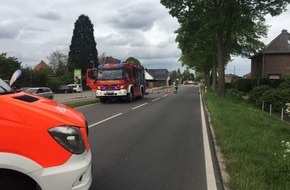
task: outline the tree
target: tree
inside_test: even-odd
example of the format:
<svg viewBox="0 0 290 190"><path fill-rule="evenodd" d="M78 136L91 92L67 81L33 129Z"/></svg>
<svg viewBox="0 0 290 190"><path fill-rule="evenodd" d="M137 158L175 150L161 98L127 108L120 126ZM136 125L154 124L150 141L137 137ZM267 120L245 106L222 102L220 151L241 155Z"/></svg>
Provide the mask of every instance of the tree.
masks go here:
<svg viewBox="0 0 290 190"><path fill-rule="evenodd" d="M5 80L9 80L14 72L18 69L20 69L21 64L22 63L18 61L17 58L13 57L7 57L7 53L1 53L0 56L0 78Z"/></svg>
<svg viewBox="0 0 290 190"><path fill-rule="evenodd" d="M137 59L133 57L130 57L126 59L126 61L130 61L132 63L137 65L141 65L141 62Z"/></svg>
<svg viewBox="0 0 290 190"><path fill-rule="evenodd" d="M75 69L81 69L82 71L82 75L85 75L86 69L92 67L92 61L97 68L98 64L98 52L96 47L96 43L94 37L94 32L93 25L90 20L88 16L82 14L75 23L75 27L73 31L73 34L71 42L70 49L68 56L68 67L69 71L73 71Z"/></svg>
<svg viewBox="0 0 290 190"><path fill-rule="evenodd" d="M56 76L60 76L64 75L64 74L67 70L67 59L68 59L67 55L66 55L61 52L57 50L53 52L46 58L49 60L49 65L52 69L53 71Z"/></svg>
<svg viewBox="0 0 290 190"><path fill-rule="evenodd" d="M189 33L193 31L195 37L199 36L201 40L211 39L217 49L216 51L218 66L218 93L220 96L224 96L224 72L227 60L229 60L231 55L239 55L246 56L259 50L264 44L258 40L262 37L266 36L267 27L264 22L265 21L264 16L268 14L275 16L285 11L286 7L290 0L269 1L267 0L246 0L242 1L226 0L201 1L173 0L161 0L161 3L166 7L170 9L169 13L174 17L176 17L181 24L192 28ZM204 47L204 43L202 43L200 47ZM199 46L198 42L193 44ZM191 26L187 24L191 22Z"/></svg>
<svg viewBox="0 0 290 190"><path fill-rule="evenodd" d="M182 75L180 69L176 70L174 70L170 72L170 78L173 82L174 81L177 79L181 79L182 77Z"/></svg>
<svg viewBox="0 0 290 190"><path fill-rule="evenodd" d="M195 78L192 78L192 73L190 73L190 69L188 68L186 68L183 73L182 76L183 76L183 80L192 80Z"/></svg>

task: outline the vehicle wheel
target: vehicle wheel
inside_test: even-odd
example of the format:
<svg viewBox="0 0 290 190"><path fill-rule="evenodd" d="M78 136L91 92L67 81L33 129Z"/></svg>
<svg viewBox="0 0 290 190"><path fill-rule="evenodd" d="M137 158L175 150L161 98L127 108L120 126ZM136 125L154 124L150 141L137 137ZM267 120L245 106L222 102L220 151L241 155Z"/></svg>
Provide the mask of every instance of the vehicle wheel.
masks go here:
<svg viewBox="0 0 290 190"><path fill-rule="evenodd" d="M141 88L141 92L140 99L143 99L144 97L144 90L145 89Z"/></svg>
<svg viewBox="0 0 290 190"><path fill-rule="evenodd" d="M101 102L101 103L105 103L107 100L107 98L105 97L99 97L99 98Z"/></svg>
<svg viewBox="0 0 290 190"><path fill-rule="evenodd" d="M127 100L128 102L132 102L134 99L134 97L133 90L131 89L129 94L127 96Z"/></svg>
<svg viewBox="0 0 290 190"><path fill-rule="evenodd" d="M5 172L0 171L0 189L11 190L21 189L26 190L36 190L40 189L36 183L33 180L26 176L20 173L9 171L3 171Z"/></svg>

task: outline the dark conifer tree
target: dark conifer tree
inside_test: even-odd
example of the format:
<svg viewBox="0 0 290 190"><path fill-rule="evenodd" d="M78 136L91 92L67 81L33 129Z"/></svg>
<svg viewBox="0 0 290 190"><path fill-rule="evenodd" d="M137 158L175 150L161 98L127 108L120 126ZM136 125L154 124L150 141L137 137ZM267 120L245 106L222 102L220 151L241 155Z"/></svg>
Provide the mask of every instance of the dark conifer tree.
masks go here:
<svg viewBox="0 0 290 190"><path fill-rule="evenodd" d="M68 69L69 71L73 71L75 69L81 69L82 71L82 75L85 75L86 69L95 66L95 68L98 64L98 52L96 47L96 43L94 37L94 32L93 25L90 20L88 16L82 14L75 23L74 26L73 34L71 42L70 49L68 56Z"/></svg>

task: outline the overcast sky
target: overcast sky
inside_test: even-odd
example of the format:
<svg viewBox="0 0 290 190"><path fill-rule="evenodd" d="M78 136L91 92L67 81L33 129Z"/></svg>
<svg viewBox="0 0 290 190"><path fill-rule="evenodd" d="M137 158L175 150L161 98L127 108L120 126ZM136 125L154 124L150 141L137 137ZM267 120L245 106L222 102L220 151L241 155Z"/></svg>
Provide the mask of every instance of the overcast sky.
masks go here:
<svg viewBox="0 0 290 190"><path fill-rule="evenodd" d="M171 71L179 68L183 71L181 64L178 60L180 56L180 52L175 41L176 36L174 32L179 26L178 21L170 16L167 9L157 0L55 0L46 1L34 0L10 0L8 1L0 0L0 53L7 53L9 57L16 57L21 62L23 67L29 66L33 67L42 60L48 63L47 57L53 52L58 50L66 54L68 53L75 22L81 14L87 15L94 26L94 35L97 45L97 49L100 55L104 53L108 56L112 56L119 59L124 60L131 56L137 58L147 69L167 69ZM284 29L290 31L290 10L274 18L267 18L267 24L271 25L267 38L262 40L267 44L276 37ZM227 67L226 73L234 73L241 76L250 72L250 59L235 58Z"/></svg>

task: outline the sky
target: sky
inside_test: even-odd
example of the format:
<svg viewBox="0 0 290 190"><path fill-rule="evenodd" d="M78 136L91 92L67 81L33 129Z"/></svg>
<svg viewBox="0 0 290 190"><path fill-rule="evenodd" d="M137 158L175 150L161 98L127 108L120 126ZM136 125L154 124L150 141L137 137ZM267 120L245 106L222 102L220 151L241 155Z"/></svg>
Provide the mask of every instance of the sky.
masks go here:
<svg viewBox="0 0 290 190"><path fill-rule="evenodd" d="M83 14L89 17L94 27L94 36L97 44L97 48L99 55L103 54L114 57L121 60L125 60L129 57L136 57L147 69L167 69L170 71L179 69L182 71L185 69L179 61L181 53L175 40L176 36L174 32L179 26L177 20L170 15L165 7L161 5L159 0L67 0L52 0L48 1L32 0L10 0L8 1L0 0L0 53L7 53L7 57L16 57L21 63L21 67L34 67L42 60L49 64L47 57L55 51L59 51L67 55L68 53L75 23L79 16ZM268 32L268 37L261 40L267 44L280 34L283 29L290 31L290 9L277 17L266 17L267 24L271 26ZM242 76L250 72L250 60L246 58L235 57L228 65L226 69L226 74L230 73Z"/></svg>

